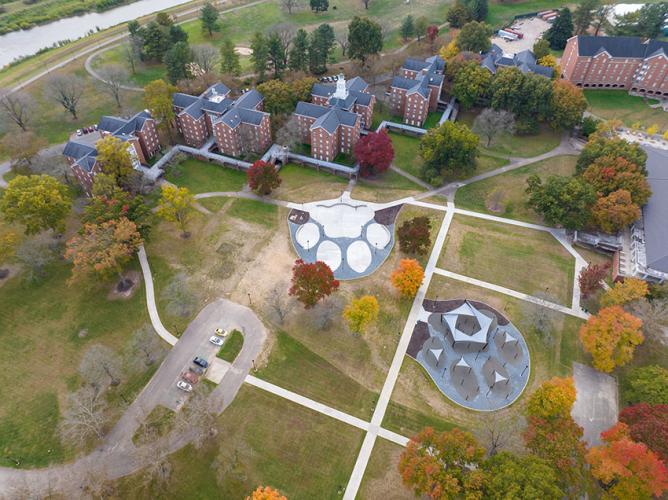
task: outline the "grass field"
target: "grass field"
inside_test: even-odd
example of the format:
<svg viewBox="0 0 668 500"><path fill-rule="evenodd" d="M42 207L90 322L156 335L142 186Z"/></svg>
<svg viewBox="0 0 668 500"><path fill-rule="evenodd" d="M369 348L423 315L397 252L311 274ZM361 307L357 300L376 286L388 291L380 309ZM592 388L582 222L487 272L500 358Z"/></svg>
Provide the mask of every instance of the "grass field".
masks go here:
<svg viewBox="0 0 668 500"><path fill-rule="evenodd" d="M422 165L422 160L419 154L419 150L420 138L412 136L394 133L389 133L394 148L395 156L393 161L393 165L419 178Z"/></svg>
<svg viewBox="0 0 668 500"><path fill-rule="evenodd" d="M625 90L585 90L584 93L589 106L588 109L591 113L603 119L619 119L627 126L631 126L635 123L639 123L646 128L655 124L659 126L662 131L668 130L668 113L660 109L653 109L649 107L649 103L654 104L658 101L652 99L646 100L642 97L629 95Z"/></svg>
<svg viewBox="0 0 668 500"><path fill-rule="evenodd" d="M119 497L131 499L154 498L221 498L238 499L245 498L259 485L270 485L292 499L339 499L352 470L363 436L362 431L324 415L320 414L258 389L246 385L241 388L234 401L218 419L218 433L211 443L200 450L188 446L169 457L173 468L170 480L163 491L143 488L140 473L123 479L117 483Z"/></svg>
<svg viewBox="0 0 668 500"><path fill-rule="evenodd" d="M219 351L217 357L226 361L230 362L234 361L241 350L243 346L243 335L237 330L233 330L230 335L225 341L223 345Z"/></svg>
<svg viewBox="0 0 668 500"><path fill-rule="evenodd" d="M375 443L361 483L358 498L362 500L375 500L379 499L394 500L415 500L413 492L404 486L398 471L398 463L403 447L379 437Z"/></svg>
<svg viewBox="0 0 668 500"><path fill-rule="evenodd" d="M295 164L287 164L281 168L279 174L282 180L281 186L272 193L272 197L279 199L300 203L334 198L339 197L346 187L348 183L348 179L324 172L320 172L310 167L302 166Z"/></svg>
<svg viewBox="0 0 668 500"><path fill-rule="evenodd" d="M186 187L194 194L207 192L228 191L240 191L246 183L246 173L216 164L198 160L193 158L188 158L182 162L169 168L166 173L165 179L181 187Z"/></svg>
<svg viewBox="0 0 668 500"><path fill-rule="evenodd" d="M385 202L413 195L423 191L424 189L410 180L396 172L389 170L379 175L369 179L359 178L351 194L354 199L376 202Z"/></svg>
<svg viewBox="0 0 668 500"><path fill-rule="evenodd" d="M544 179L551 175L574 175L577 156L557 156L535 163L483 180L461 187L456 192L455 202L458 207L534 223L542 223L542 217L526 206L527 195L525 191L527 185L526 181L530 176L535 174Z"/></svg>
<svg viewBox="0 0 668 500"><path fill-rule="evenodd" d="M458 215L453 220L438 264L441 268L529 294L545 294L557 302L569 306L571 302L574 273L574 259L552 235L545 232Z"/></svg>
<svg viewBox="0 0 668 500"><path fill-rule="evenodd" d="M148 321L145 304L143 286L139 286L132 298L126 301L111 301L106 298L112 283L91 281L72 286L65 284L70 275L70 266L64 262L57 262L47 268L47 277L36 283L26 283L19 274L0 287L0 339L3 345L0 355L0 362L4 368L0 379L3 389L3 404L0 413L0 465L14 466L18 460L21 466L43 466L70 458L72 450L65 444L61 444L57 428L66 393L79 387L78 366L83 353L91 344L102 343L120 353L132 332ZM115 393L125 393L137 380L125 378L123 385L116 388ZM78 334L87 331L83 338Z"/></svg>
<svg viewBox="0 0 668 500"><path fill-rule="evenodd" d="M232 203L226 215L233 217L255 224L261 225L270 229L275 227L277 223L278 206L267 204L259 201L237 198Z"/></svg>

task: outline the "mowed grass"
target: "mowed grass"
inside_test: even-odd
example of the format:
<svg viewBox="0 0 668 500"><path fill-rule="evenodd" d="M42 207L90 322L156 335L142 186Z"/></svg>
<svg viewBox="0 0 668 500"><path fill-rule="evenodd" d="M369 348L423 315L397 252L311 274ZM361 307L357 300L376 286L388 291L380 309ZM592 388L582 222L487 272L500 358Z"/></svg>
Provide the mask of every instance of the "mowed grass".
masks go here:
<svg viewBox="0 0 668 500"><path fill-rule="evenodd" d="M557 156L516 169L493 177L472 183L458 189L456 193L455 202L458 207L534 223L542 223L542 217L527 206L526 181L532 175L537 175L544 180L551 175L558 175L571 176L575 171L576 156Z"/></svg>
<svg viewBox="0 0 668 500"><path fill-rule="evenodd" d="M219 351L217 357L226 361L230 362L234 361L241 350L243 346L244 339L242 333L237 330L233 330L230 334L230 336L225 340L223 345Z"/></svg>
<svg viewBox="0 0 668 500"><path fill-rule="evenodd" d="M380 499L395 500L414 500L415 496L409 488L403 485L398 469L398 462L404 447L379 437L376 440L360 486L358 498L362 500L376 500Z"/></svg>
<svg viewBox="0 0 668 500"><path fill-rule="evenodd" d="M530 0L530 1L506 3L498 1L490 2L486 22L490 24L496 29L501 28L512 20L514 16L534 12L552 9L559 9L567 3L556 2L549 0ZM577 0L568 2L569 5L581 3Z"/></svg>
<svg viewBox="0 0 668 500"><path fill-rule="evenodd" d="M236 198L232 203L230 207L227 211L228 216L233 217L255 224L261 225L269 228L273 228L277 225L278 207L275 205L269 204L259 201L240 198Z"/></svg>
<svg viewBox="0 0 668 500"><path fill-rule="evenodd" d="M412 437L426 427L431 427L438 431L444 431L451 430L458 426L451 422L416 410L399 404L395 402L390 401L383 420L383 427L408 437ZM404 362L409 362L410 358L406 358Z"/></svg>
<svg viewBox="0 0 668 500"><path fill-rule="evenodd" d="M57 428L67 393L78 388L77 370L83 352L93 344L102 343L120 353L131 333L148 321L142 284L130 300L107 301L110 283L92 281L70 286L65 283L70 276L70 266L62 261L47 267L47 277L36 283L25 283L20 273L0 287L0 337L3 347L0 351L0 363L3 368L0 378L3 401L0 411L0 465L28 467L42 466L70 458L72 450L60 440ZM82 338L78 333L85 329L88 333ZM130 390L124 384L117 392Z"/></svg>
<svg viewBox="0 0 668 500"><path fill-rule="evenodd" d="M374 177L366 178L359 178L351 194L352 198L366 201L377 202L385 202L405 197L414 195L425 190L409 179L394 171L389 170Z"/></svg>
<svg viewBox="0 0 668 500"><path fill-rule="evenodd" d="M493 143L486 147L486 139L481 137L480 140L480 150L481 154L490 153L493 155L502 155L510 157L515 157L530 158L550 151L559 145L561 138L561 133L552 129L546 124L540 124L539 133L534 135L513 135L505 134L495 139ZM472 110L463 112L458 115L458 121L472 127L475 118L480 110Z"/></svg>
<svg viewBox="0 0 668 500"><path fill-rule="evenodd" d="M193 158L188 158L182 162L169 168L166 173L165 179L181 187L185 187L195 194L200 193L211 192L240 191L246 183L247 178L245 172L236 170L216 164L198 160Z"/></svg>
<svg viewBox="0 0 668 500"><path fill-rule="evenodd" d="M562 304L569 306L571 302L574 273L574 259L552 235L546 232L464 216L456 215L450 227L444 247L438 262L440 268L489 282L532 295L543 294Z"/></svg>
<svg viewBox="0 0 668 500"><path fill-rule="evenodd" d="M330 199L339 197L345 189L348 183L348 179L322 171L317 171L316 169L291 163L284 166L279 170L279 175L282 180L281 186L270 195L277 199L302 203L313 201Z"/></svg>
<svg viewBox="0 0 668 500"><path fill-rule="evenodd" d="M259 485L270 485L291 499L339 499L352 471L363 436L363 431L248 385L243 385L231 405L219 416L216 437L200 451L188 446L170 456L173 469L170 479L162 490L143 488L140 473L118 481L119 497L130 499L158 498L239 499L245 498Z"/></svg>
<svg viewBox="0 0 668 500"><path fill-rule="evenodd" d="M419 152L420 138L413 136L394 133L389 133L394 148L395 156L393 161L393 165L416 177L420 177L423 162Z"/></svg>
<svg viewBox="0 0 668 500"><path fill-rule="evenodd" d="M377 400L377 394L369 390L347 375L339 370L327 360L310 350L303 344L285 332L279 331L273 348L267 366L258 371L257 376L275 384L320 402L364 419L370 419Z"/></svg>
<svg viewBox="0 0 668 500"><path fill-rule="evenodd" d="M656 109L650 108L649 104L655 104L659 101L630 95L624 90L583 90L588 103L588 111L603 119L620 119L627 127L639 122L645 128L657 124L662 131L668 130L668 114L660 108Z"/></svg>

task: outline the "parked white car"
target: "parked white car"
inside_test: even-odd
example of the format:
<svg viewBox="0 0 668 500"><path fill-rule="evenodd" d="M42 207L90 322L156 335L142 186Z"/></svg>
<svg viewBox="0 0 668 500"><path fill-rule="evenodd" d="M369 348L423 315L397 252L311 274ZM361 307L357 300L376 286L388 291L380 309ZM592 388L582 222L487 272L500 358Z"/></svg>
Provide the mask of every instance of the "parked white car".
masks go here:
<svg viewBox="0 0 668 500"><path fill-rule="evenodd" d="M186 392L192 392L193 388L194 387L190 384L182 380L178 380L176 384L177 388L178 388Z"/></svg>
<svg viewBox="0 0 668 500"><path fill-rule="evenodd" d="M223 339L220 338L220 337L213 335L215 336L210 337L209 342L217 346L222 346L223 344Z"/></svg>

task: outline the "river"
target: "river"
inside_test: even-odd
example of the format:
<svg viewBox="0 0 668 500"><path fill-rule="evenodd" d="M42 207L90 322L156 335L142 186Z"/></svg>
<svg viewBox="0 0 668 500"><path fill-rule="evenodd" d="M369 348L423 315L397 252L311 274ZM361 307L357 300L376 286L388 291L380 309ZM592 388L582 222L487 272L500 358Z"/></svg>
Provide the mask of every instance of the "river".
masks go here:
<svg viewBox="0 0 668 500"><path fill-rule="evenodd" d="M55 21L26 30L11 32L0 36L0 68L8 64L16 58L34 54L40 49L66 39L74 40L85 36L90 30L105 29L115 25L175 6L186 3L191 0L140 0L133 3L115 8L101 13L93 12L79 16L71 17Z"/></svg>

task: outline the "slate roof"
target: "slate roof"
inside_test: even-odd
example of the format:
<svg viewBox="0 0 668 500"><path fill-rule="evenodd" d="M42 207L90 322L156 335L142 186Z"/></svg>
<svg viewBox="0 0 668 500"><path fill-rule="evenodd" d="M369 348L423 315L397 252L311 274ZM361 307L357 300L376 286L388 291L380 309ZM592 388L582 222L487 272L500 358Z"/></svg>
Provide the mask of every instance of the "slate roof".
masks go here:
<svg viewBox="0 0 668 500"><path fill-rule="evenodd" d="M258 126L267 113L253 110L264 98L257 90L253 89L245 93L235 100L228 98L231 89L221 83L217 83L210 87L198 97L182 94L173 94L173 105L179 107L185 104L186 106L181 112L189 115L196 119L203 117L205 113L210 113L214 124L221 122L233 128L240 123L249 123Z"/></svg>
<svg viewBox="0 0 668 500"><path fill-rule="evenodd" d="M360 77L356 77L346 81L346 87L348 91L348 96L345 100L335 99L330 101L330 106L336 106L348 110L352 109L353 105L357 103L361 105L368 106L371 102L372 98L371 94L364 92L368 87L367 82ZM315 83L312 88L312 95L323 97L330 97L336 90L336 86L327 84Z"/></svg>
<svg viewBox="0 0 668 500"><path fill-rule="evenodd" d="M392 81L391 86L407 90L415 86L416 80L406 78L399 76L395 76Z"/></svg>
<svg viewBox="0 0 668 500"><path fill-rule="evenodd" d="M497 44L492 44L491 50L484 54L480 64L483 67L487 69L494 75L499 66L504 67L517 67L523 73L533 73L550 78L553 76L553 69L549 67L537 64L535 56L531 50L525 50L511 56L510 54L504 54L502 49Z"/></svg>
<svg viewBox="0 0 668 500"><path fill-rule="evenodd" d="M236 101L235 105L239 107L248 109L255 108L257 104L263 101L264 97L256 89L252 89L239 97Z"/></svg>
<svg viewBox="0 0 668 500"><path fill-rule="evenodd" d="M201 111L205 111L216 114L223 114L234 104L234 100L226 98L219 102L206 100L206 99L202 100Z"/></svg>
<svg viewBox="0 0 668 500"><path fill-rule="evenodd" d="M174 106L181 108L186 108L199 99L199 97L187 94L181 93L175 93L172 98L172 102Z"/></svg>
<svg viewBox="0 0 668 500"><path fill-rule="evenodd" d="M344 125L353 127L359 118L358 114L349 112L338 108L332 108L318 118L316 120L310 127L312 129L321 127L330 133L334 133L339 126Z"/></svg>
<svg viewBox="0 0 668 500"><path fill-rule="evenodd" d="M307 116L313 118L318 118L327 112L328 108L326 107L300 101L298 102L295 110L295 114Z"/></svg>
<svg viewBox="0 0 668 500"><path fill-rule="evenodd" d="M350 91L362 92L368 88L367 82L358 76L346 81L346 88Z"/></svg>
<svg viewBox="0 0 668 500"><path fill-rule="evenodd" d="M89 145L83 144L73 141L69 141L66 145L63 151L63 155L73 158L76 160L78 160L92 153L96 153L96 149Z"/></svg>
<svg viewBox="0 0 668 500"><path fill-rule="evenodd" d="M216 95L222 96L226 96L232 91L224 84L220 82L214 84L207 89L201 96L202 98L209 99L211 96Z"/></svg>
<svg viewBox="0 0 668 500"><path fill-rule="evenodd" d="M652 190L652 194L648 202L642 209L645 238L645 246L647 267L663 272L668 274L668 225L666 221L668 214L668 151L657 149L659 148L643 147L647 154L648 181Z"/></svg>
<svg viewBox="0 0 668 500"><path fill-rule="evenodd" d="M422 78L414 82L416 82L414 86L407 90L406 95L410 95L415 93L419 94L426 99L430 98L429 97L430 91L428 84L427 78Z"/></svg>
<svg viewBox="0 0 668 500"><path fill-rule="evenodd" d="M614 37L600 36L589 36L581 35L577 37L578 47L578 55L587 57L591 57L603 52L607 52L611 57L628 58L643 58L662 53L668 57L668 42L662 42L655 40L651 40L647 43L643 43L642 39L638 37L612 36Z"/></svg>

